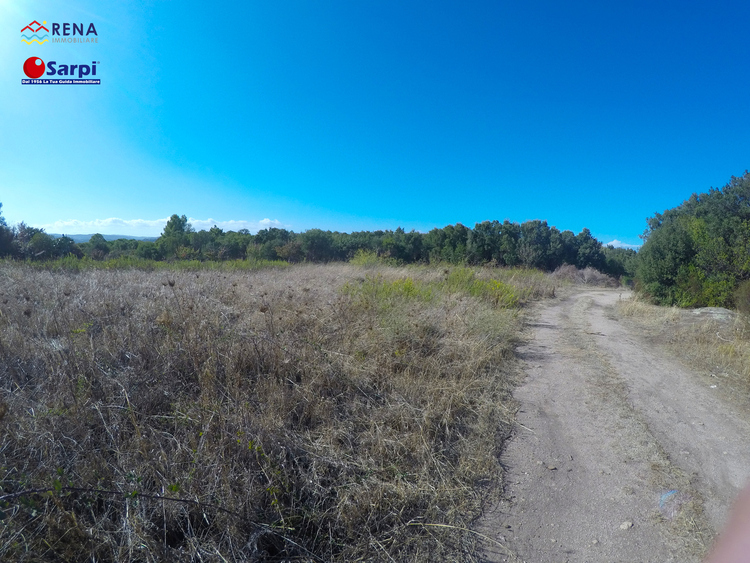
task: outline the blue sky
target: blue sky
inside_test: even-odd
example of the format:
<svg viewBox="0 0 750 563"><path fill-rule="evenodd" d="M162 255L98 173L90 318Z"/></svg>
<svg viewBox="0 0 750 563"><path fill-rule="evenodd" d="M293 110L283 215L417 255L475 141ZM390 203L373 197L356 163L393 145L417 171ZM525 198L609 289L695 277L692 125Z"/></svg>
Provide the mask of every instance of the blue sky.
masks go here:
<svg viewBox="0 0 750 563"><path fill-rule="evenodd" d="M216 224L228 229L282 226L299 232L314 227L343 231L397 228L425 230L459 222L471 227L480 220L547 220L549 224L577 232L587 226L600 240L638 243L647 216L678 204L694 193L721 186L750 167L749 47L744 30L750 20L750 3L662 2L502 1L440 2L344 0L205 3L189 1L112 2L0 0L0 200L6 220L44 227L48 232L158 235L166 217L185 213L199 229ZM98 61L98 86L21 86L24 61L31 56L72 65ZM24 44L20 30L32 21L95 23L99 44Z"/></svg>

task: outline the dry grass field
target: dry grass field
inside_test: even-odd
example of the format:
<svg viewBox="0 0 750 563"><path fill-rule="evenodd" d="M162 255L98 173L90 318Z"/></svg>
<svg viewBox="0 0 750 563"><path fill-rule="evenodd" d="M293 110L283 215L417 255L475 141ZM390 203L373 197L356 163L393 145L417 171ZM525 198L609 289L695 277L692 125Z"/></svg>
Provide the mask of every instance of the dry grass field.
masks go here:
<svg viewBox="0 0 750 563"><path fill-rule="evenodd" d="M538 272L342 265L309 265L253 271L160 271L120 270L54 271L9 263L0 265L0 561L148 562L153 561L473 561L478 537L468 530L501 471L496 458L512 419L513 346L519 335L522 302L554 294L553 281Z"/></svg>

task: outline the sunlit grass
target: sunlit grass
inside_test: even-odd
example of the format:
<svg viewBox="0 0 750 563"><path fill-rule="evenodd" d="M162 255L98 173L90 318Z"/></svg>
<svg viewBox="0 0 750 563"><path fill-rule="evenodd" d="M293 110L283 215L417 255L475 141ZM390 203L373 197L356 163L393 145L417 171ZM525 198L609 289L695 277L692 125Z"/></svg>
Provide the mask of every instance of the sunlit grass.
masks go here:
<svg viewBox="0 0 750 563"><path fill-rule="evenodd" d="M536 273L493 269L335 265L324 266L233 263L178 263L169 267L151 262L125 260L97 262L84 261L37 264L0 264L0 496L18 494L0 502L0 561L153 561L157 560L254 561L284 558L305 561L428 561L470 558L477 537L466 532L490 490L477 488L499 477L498 452L510 425L513 350L521 324L521 301L553 292L555 283Z"/></svg>

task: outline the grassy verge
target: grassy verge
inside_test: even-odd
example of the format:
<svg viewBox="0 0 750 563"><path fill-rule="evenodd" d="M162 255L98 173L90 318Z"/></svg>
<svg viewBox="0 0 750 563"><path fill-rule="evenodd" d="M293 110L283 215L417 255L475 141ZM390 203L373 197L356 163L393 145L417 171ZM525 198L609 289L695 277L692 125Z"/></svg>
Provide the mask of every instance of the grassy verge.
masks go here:
<svg viewBox="0 0 750 563"><path fill-rule="evenodd" d="M509 425L512 352L520 323L518 304L554 292L546 277L535 272L347 265L301 266L246 271L40 268L8 263L0 265L0 561L409 561L472 560L474 536L466 529L482 508L481 485L501 472L496 458Z"/></svg>
<svg viewBox="0 0 750 563"><path fill-rule="evenodd" d="M620 314L637 322L657 340L667 345L676 355L688 359L692 365L702 370L710 377L714 378L728 392L737 396L746 396L750 391L750 318L746 315L724 310L700 309L682 309L675 307L656 306L636 296L631 299L618 302L618 310Z"/></svg>

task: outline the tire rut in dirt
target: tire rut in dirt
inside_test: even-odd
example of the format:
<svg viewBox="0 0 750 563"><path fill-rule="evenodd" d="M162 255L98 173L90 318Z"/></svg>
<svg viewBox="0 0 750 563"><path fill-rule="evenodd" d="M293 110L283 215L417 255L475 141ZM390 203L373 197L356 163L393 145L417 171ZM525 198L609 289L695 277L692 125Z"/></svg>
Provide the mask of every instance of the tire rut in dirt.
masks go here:
<svg viewBox="0 0 750 563"><path fill-rule="evenodd" d="M516 559L503 550L488 548L488 561L655 561L698 561L710 536L706 538L701 499L685 473L673 465L639 412L629 403L627 386L596 341L604 336L591 328L588 319L592 298L576 294L542 309L534 323L534 338L518 351L527 364L528 378L515 395L520 404L518 433L501 458L506 470L506 497L478 526L482 532L507 544L516 554ZM659 508L662 497L673 490L681 491L679 510L666 513Z"/></svg>

